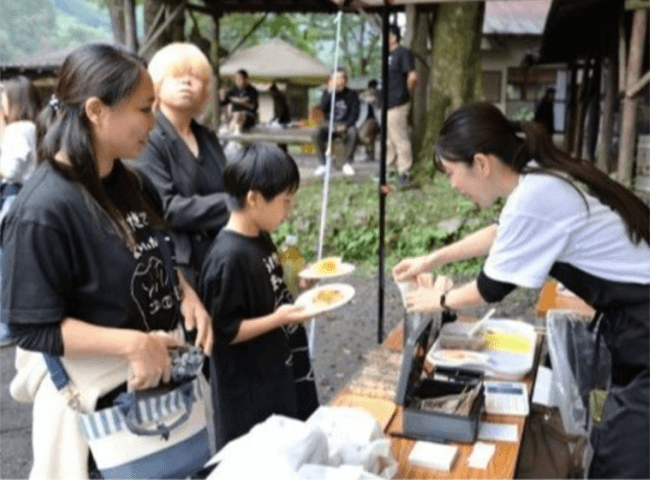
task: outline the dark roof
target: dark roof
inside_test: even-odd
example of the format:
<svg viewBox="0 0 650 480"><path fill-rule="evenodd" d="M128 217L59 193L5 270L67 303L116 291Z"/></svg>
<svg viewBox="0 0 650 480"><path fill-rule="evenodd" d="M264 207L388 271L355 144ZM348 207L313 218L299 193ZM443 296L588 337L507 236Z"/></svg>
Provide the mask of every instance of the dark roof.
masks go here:
<svg viewBox="0 0 650 480"><path fill-rule="evenodd" d="M207 7L223 13L238 12L295 12L332 13L337 11L338 7L330 0L201 0Z"/></svg>
<svg viewBox="0 0 650 480"><path fill-rule="evenodd" d="M618 18L624 4L621 0L554 0L551 6L542 38L542 43L540 53L540 63L568 62L596 54L606 53L610 47L615 30L618 29Z"/></svg>
<svg viewBox="0 0 650 480"><path fill-rule="evenodd" d="M64 61L67 56L81 45L71 45L62 49L43 52L39 52L19 61L8 62L0 64L0 74L4 77L10 77L18 75L24 75L33 77L56 73ZM112 41L108 40L104 42L88 42L91 43L107 43L115 45Z"/></svg>

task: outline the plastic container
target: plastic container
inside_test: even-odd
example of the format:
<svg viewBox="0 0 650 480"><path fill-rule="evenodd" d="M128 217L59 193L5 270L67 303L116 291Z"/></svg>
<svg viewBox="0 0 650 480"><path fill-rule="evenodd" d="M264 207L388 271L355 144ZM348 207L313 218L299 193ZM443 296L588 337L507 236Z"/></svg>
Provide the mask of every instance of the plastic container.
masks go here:
<svg viewBox="0 0 650 480"><path fill-rule="evenodd" d="M483 350L484 334L481 329L470 336L469 333L475 325L474 323L453 322L442 325L439 337L439 346L441 349L478 351Z"/></svg>
<svg viewBox="0 0 650 480"><path fill-rule="evenodd" d="M299 292L298 284L300 271L305 267L306 262L299 247L297 245L297 236L290 235L286 237L282 251L282 255L281 260L283 268L285 282L290 292L295 295Z"/></svg>

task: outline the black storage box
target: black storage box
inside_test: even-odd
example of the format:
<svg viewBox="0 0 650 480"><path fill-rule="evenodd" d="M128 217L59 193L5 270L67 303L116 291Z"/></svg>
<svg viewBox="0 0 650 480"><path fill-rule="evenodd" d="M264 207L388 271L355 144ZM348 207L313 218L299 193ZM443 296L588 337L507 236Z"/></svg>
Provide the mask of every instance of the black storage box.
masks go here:
<svg viewBox="0 0 650 480"><path fill-rule="evenodd" d="M479 421L484 409L485 399L483 381L483 372L457 368L440 367L435 369L431 378L421 379L426 355L433 341L432 323L431 319L421 323L409 336L405 345L402 365L395 402L403 406L402 435L418 439L433 441L453 441L467 443L475 442L478 434ZM419 409L418 404L421 399L434 398L452 394L459 394L465 390L474 387L480 383L479 392L475 399L468 416Z"/></svg>

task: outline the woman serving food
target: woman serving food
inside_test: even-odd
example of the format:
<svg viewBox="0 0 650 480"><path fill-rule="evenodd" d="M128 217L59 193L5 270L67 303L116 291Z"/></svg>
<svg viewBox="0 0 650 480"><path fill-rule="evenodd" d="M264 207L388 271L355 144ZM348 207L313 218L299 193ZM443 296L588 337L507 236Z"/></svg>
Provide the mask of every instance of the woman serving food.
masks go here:
<svg viewBox="0 0 650 480"><path fill-rule="evenodd" d="M612 378L601 426L591 435L594 454L589 471L590 478L646 478L650 476L648 460L650 407L649 394L650 252L649 209L640 199L587 162L573 158L554 147L547 133L533 123L520 126L511 123L493 104L477 103L460 108L449 116L442 129L436 149L439 166L449 178L452 186L482 207L492 205L499 197L508 197L498 222L443 248L421 257L405 259L392 269L395 280L402 281L451 262L486 255L487 259L476 281L447 291L440 282L430 288L420 288L407 296L407 308L410 312L466 308L501 300L516 287L537 288L551 275L596 309L599 327L612 356Z"/></svg>

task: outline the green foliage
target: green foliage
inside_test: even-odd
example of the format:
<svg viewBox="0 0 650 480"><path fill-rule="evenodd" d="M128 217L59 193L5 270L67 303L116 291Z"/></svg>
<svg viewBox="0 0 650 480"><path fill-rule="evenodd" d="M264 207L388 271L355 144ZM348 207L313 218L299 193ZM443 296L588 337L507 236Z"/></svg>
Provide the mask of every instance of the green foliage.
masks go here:
<svg viewBox="0 0 650 480"><path fill-rule="evenodd" d="M110 36L110 31L102 28L94 28L84 23L77 18L63 13L56 13L49 0L0 0L0 17L3 23L0 29L0 61L4 62L17 61L43 50L49 51L77 44L81 44L93 41L104 40Z"/></svg>
<svg viewBox="0 0 650 480"><path fill-rule="evenodd" d="M514 112L511 116L511 120L515 121L524 122L528 122L532 121L534 117L534 113L533 109L529 106L523 106Z"/></svg>
<svg viewBox="0 0 650 480"><path fill-rule="evenodd" d="M329 65L333 65L334 45L336 31L335 16L330 14L269 14L262 23L245 41L239 48L247 48L261 44L273 38L279 38L311 56ZM345 66L353 76L362 75L380 76L381 60L380 62L381 46L380 37L363 17L353 14L345 14L342 18L342 37L340 45L340 64ZM220 43L227 51L231 51L251 30L254 25L263 18L265 14L244 14L234 13L222 17L220 24Z"/></svg>
<svg viewBox="0 0 650 480"><path fill-rule="evenodd" d="M422 185L419 189L393 193L387 197L385 241L386 266L390 269L403 258L423 255L452 242L489 224L501 209L499 205L479 210L474 204L451 189L448 180L440 174L431 179L421 174ZM356 264L360 271L376 271L379 246L379 232L378 193L374 183L355 183L347 179L336 178L332 180L328 205L326 233L324 239L323 256L336 255ZM322 192L322 181L311 181L305 183L296 194L296 205L291 215L272 235L276 244L281 245L288 234L297 235L300 248L308 261L316 260L318 246ZM484 259L474 259L445 266L441 271L458 277L477 274ZM461 228L456 232L449 233L437 225L442 221L453 218L464 219Z"/></svg>
<svg viewBox="0 0 650 480"><path fill-rule="evenodd" d="M2 21L2 28L0 28L0 61L5 62L14 61L33 54L43 48L50 46L52 39L48 32L54 31L55 21L55 12L49 0L1 0L0 5L0 17Z"/></svg>

